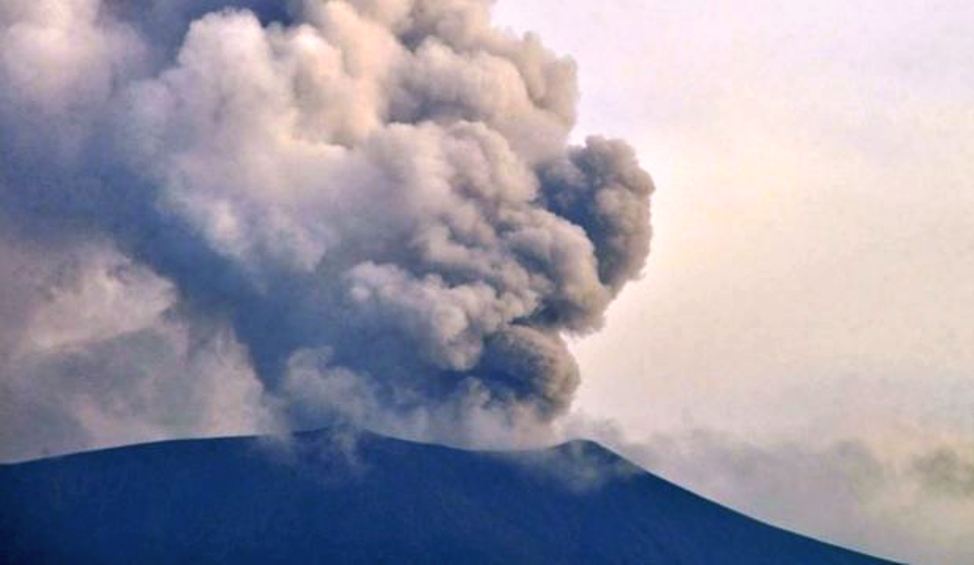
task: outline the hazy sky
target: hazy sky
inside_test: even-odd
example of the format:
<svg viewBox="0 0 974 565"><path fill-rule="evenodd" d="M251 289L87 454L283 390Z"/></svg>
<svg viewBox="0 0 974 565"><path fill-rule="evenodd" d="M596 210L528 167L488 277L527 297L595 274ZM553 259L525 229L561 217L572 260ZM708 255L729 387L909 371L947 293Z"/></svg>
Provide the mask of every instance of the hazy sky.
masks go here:
<svg viewBox="0 0 974 565"><path fill-rule="evenodd" d="M629 287L611 308L605 331L574 343L584 375L579 411L615 422L631 440L670 446L657 449L656 468L727 501L800 528L899 557L933 561L974 559L974 290L974 163L974 5L968 2L653 2L624 0L590 3L545 0L500 0L496 18L517 30L537 30L549 46L577 59L582 96L578 137L595 131L628 138L655 179L653 252L643 282ZM930 477L951 478L959 489L934 489ZM690 459L712 458L709 475Z"/></svg>
<svg viewBox="0 0 974 565"><path fill-rule="evenodd" d="M481 446L500 437L523 446L575 435L593 436L676 482L775 524L911 563L974 563L974 258L974 58L974 6L969 2L702 2L498 0L494 18L514 31L537 30L545 44L577 62L582 100L575 130L573 63L490 27L489 0L296 2L298 26L266 25L284 16L278 0L0 0L0 462L169 437L265 432L316 426L334 414L402 436ZM625 144L595 140L573 149L591 132L627 139L659 185L653 201L654 248L643 278L612 303L603 332L565 338L564 333L592 330L618 290L638 271L645 253L648 182ZM569 348L579 357L583 383L568 418L556 419L569 405L580 378Z"/></svg>

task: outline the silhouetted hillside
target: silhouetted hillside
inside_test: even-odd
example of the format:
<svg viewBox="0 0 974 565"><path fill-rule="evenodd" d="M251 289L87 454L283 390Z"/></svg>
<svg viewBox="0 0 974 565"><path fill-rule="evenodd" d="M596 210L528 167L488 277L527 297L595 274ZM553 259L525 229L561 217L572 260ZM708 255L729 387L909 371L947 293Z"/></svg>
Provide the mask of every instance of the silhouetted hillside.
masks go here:
<svg viewBox="0 0 974 565"><path fill-rule="evenodd" d="M495 563L697 563L854 564L880 561L762 524L703 499L635 467L596 443L574 442L547 450L518 453L471 452L368 435L345 436L321 432L297 435L290 443L254 438L177 441L108 450L0 467L0 549L4 563L278 563L282 562Z"/></svg>

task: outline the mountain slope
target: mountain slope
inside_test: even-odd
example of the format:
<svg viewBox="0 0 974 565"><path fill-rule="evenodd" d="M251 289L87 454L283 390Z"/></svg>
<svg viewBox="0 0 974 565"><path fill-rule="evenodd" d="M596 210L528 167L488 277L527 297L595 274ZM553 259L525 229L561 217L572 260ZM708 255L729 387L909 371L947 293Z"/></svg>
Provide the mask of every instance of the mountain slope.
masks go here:
<svg viewBox="0 0 974 565"><path fill-rule="evenodd" d="M641 470L593 442L574 442L547 450L518 453L471 452L362 434L353 436L320 432L298 435L285 444L258 438L176 441L95 452L0 467L0 561L12 563L336 562L529 563L880 563L874 559L767 526L705 500Z"/></svg>

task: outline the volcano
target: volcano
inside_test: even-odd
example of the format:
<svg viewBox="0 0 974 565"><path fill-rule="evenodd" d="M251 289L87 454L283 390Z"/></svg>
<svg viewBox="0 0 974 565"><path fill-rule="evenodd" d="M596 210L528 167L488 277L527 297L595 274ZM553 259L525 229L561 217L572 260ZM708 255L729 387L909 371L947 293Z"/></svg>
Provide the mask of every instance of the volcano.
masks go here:
<svg viewBox="0 0 974 565"><path fill-rule="evenodd" d="M649 473L593 442L577 441L535 451L470 451L417 443L360 432L329 430L295 435L285 439L254 437L171 441L84 453L0 467L0 561L7 563L581 563L763 563L866 564L884 561L763 524L691 493Z"/></svg>

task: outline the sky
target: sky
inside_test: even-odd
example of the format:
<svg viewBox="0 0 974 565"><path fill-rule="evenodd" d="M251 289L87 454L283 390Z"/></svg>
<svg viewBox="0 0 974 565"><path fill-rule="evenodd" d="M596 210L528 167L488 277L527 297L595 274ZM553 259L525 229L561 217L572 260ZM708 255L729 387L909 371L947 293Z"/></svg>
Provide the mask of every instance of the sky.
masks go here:
<svg viewBox="0 0 974 565"><path fill-rule="evenodd" d="M524 447L576 436L593 437L681 485L775 524L880 555L918 563L974 563L974 286L974 189L970 182L974 152L974 8L966 2L689 2L508 0L470 0L296 0L285 7L273 0L8 0L0 8L0 462L158 439L286 431L317 426L335 416L403 437L482 447L510 441ZM648 213L652 212L652 250L647 259Z"/></svg>
<svg viewBox="0 0 974 565"><path fill-rule="evenodd" d="M549 46L577 60L581 95L577 138L596 132L629 139L655 182L652 252L642 281L628 287L610 309L604 331L572 341L584 375L576 408L584 416L603 421L634 444L628 451L668 477L765 518L885 555L924 562L969 562L974 556L974 310L974 163L974 36L974 9L969 2L819 2L721 1L568 3L545 0L499 1L495 15L504 26L538 32Z"/></svg>

